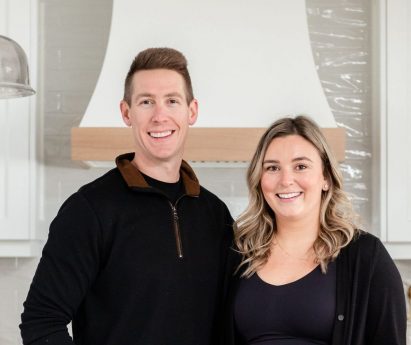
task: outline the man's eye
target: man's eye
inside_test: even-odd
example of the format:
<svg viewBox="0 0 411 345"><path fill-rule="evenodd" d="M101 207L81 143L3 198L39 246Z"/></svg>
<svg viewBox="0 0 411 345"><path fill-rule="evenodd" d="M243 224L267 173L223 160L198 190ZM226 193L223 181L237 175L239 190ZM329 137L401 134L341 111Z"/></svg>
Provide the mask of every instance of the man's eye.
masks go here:
<svg viewBox="0 0 411 345"><path fill-rule="evenodd" d="M177 99L169 99L169 103L172 104L178 104L179 103Z"/></svg>
<svg viewBox="0 0 411 345"><path fill-rule="evenodd" d="M145 105L149 105L153 103L152 101L148 99L145 99L141 101L140 104Z"/></svg>
<svg viewBox="0 0 411 345"><path fill-rule="evenodd" d="M296 169L299 170L304 170L308 167L307 166L303 164L300 164L296 166Z"/></svg>

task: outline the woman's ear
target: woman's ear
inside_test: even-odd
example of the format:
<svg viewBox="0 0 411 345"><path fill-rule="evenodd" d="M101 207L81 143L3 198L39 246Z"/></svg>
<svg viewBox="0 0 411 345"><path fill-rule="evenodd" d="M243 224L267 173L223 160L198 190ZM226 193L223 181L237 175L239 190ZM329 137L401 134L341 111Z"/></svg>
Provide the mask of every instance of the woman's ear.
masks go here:
<svg viewBox="0 0 411 345"><path fill-rule="evenodd" d="M324 178L324 182L322 188L323 191L328 191L330 187L330 185L329 178L325 177Z"/></svg>

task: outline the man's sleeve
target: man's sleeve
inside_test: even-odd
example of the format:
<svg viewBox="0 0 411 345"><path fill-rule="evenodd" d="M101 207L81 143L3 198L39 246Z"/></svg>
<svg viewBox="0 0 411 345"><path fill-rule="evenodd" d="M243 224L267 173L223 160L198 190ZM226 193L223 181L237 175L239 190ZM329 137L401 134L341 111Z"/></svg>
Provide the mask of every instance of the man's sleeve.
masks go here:
<svg viewBox="0 0 411 345"><path fill-rule="evenodd" d="M22 322L20 326L23 344L38 345L42 344L53 345L70 345L74 344L67 330L67 325L72 319L99 270L101 241L100 226L96 215L90 205L81 193L76 193L65 202L51 225L48 239L24 304L24 311L21 317Z"/></svg>
<svg viewBox="0 0 411 345"><path fill-rule="evenodd" d="M233 333L231 318L231 309L233 290L233 284L235 279L234 274L241 261L241 255L237 252L234 241L234 233L233 228L234 222L227 208L225 221L226 229L225 228L227 239L225 249L226 251L225 256L224 275L224 279L222 295L221 309L219 317L219 326L218 337L214 344L231 344Z"/></svg>

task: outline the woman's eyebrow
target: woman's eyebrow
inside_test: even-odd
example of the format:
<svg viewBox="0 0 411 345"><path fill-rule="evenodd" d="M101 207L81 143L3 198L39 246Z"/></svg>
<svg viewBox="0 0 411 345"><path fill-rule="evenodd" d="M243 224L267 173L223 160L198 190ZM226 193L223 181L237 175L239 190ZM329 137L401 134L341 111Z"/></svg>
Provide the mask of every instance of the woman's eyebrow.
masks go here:
<svg viewBox="0 0 411 345"><path fill-rule="evenodd" d="M305 156L300 156L302 157L297 157L292 160L292 162L299 161L307 160L311 162L313 161L309 158Z"/></svg>
<svg viewBox="0 0 411 345"><path fill-rule="evenodd" d="M292 158L292 162L304 161L305 160L312 162L313 161L309 158L305 156L300 156L302 157L297 157L293 159ZM278 160L272 159L268 159L263 161L263 164L269 163L273 163L277 164L280 163Z"/></svg>

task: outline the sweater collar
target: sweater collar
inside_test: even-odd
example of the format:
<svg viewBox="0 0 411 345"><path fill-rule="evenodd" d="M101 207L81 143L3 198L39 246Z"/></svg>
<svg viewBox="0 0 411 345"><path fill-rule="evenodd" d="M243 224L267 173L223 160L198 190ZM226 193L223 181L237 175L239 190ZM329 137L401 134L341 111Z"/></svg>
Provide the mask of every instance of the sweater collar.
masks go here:
<svg viewBox="0 0 411 345"><path fill-rule="evenodd" d="M148 185L140 171L131 163L134 158L135 153L127 153L121 155L117 157L115 161L118 168L123 178L126 182L129 187L146 188L151 187ZM190 196L198 196L200 193L200 185L198 180L194 172L190 166L187 162L183 160L180 169L180 174L182 178L186 193Z"/></svg>

